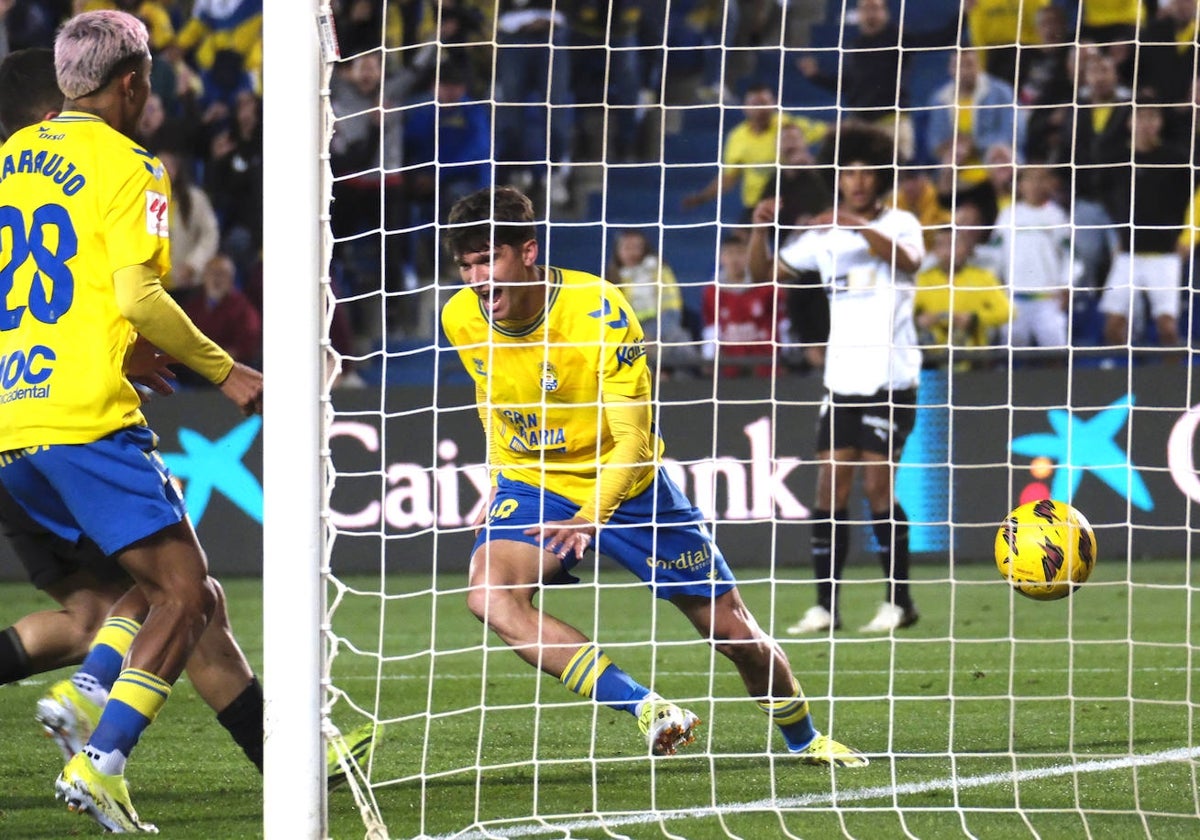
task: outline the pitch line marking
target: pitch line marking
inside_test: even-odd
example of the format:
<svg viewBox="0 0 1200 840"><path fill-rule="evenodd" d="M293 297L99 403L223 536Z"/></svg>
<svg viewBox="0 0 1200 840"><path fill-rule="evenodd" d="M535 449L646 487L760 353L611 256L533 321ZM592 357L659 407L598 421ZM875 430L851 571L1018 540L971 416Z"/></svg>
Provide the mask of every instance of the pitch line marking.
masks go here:
<svg viewBox="0 0 1200 840"><path fill-rule="evenodd" d="M1021 674L1107 674L1128 672L1128 668L1123 664L1119 667L1107 668L1094 667L1088 668L1021 668ZM404 673L381 676L371 674L338 676L337 681L429 681L428 669L424 669L419 673ZM944 668L895 668L890 672L897 675L919 675L960 673L974 667L964 665L952 671ZM714 673L710 671L682 671L660 668L654 672L657 677L667 676L683 678L710 677ZM518 679L529 677L538 673L527 669L511 671L489 670L489 677ZM479 671L458 673L439 672L437 678L441 680L480 680ZM837 675L862 676L880 676L880 670L860 669L838 669ZM1155 669L1168 673L1187 672L1193 669L1182 666ZM21 681L22 685L51 684L51 680L26 679ZM721 679L730 678L738 685L736 671L716 675ZM997 670L996 673L1008 674L1007 670Z"/></svg>
<svg viewBox="0 0 1200 840"><path fill-rule="evenodd" d="M642 814L621 814L610 817L560 822L546 815L530 819L542 819L542 824L531 826L487 827L474 831L432 836L428 840L489 840L493 838L519 838L600 829L738 814L749 810L796 809L843 804L874 799L889 799L938 791L959 790L1059 777L1074 774L1103 772L1200 759L1200 747L1172 749L1144 755L1052 766L1008 773L995 773L976 776L937 779L898 785L845 790L835 794L824 793L681 810L662 811Z"/></svg>

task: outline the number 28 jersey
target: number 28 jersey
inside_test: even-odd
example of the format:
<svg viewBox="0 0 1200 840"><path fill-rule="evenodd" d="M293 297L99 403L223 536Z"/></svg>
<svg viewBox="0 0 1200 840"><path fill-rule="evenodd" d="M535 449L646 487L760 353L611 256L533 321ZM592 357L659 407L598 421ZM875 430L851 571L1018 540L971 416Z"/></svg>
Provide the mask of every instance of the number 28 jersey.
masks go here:
<svg viewBox="0 0 1200 840"><path fill-rule="evenodd" d="M59 116L16 132L0 151L0 451L50 444L89 443L119 429L144 423L139 396L123 373L124 360L135 338L133 326L120 314L114 289L114 271L143 264L161 278L169 271L168 210L170 203L170 183L158 159L93 115L66 111Z"/></svg>

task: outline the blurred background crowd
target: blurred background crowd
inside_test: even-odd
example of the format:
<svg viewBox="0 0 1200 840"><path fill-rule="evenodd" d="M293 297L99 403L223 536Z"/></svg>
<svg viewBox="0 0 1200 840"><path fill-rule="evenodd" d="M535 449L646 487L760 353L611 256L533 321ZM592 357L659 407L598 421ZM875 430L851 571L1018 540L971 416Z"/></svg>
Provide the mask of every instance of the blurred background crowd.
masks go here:
<svg viewBox="0 0 1200 840"><path fill-rule="evenodd" d="M544 210L550 262L600 273L623 285L652 337L666 375L752 375L819 365L820 295L748 277L744 248L751 211L763 197L780 201L780 243L833 201L826 142L838 120L864 120L887 126L896 143L891 201L926 224L928 258L918 278L917 318L929 365L980 366L1013 361L1012 348L1038 350L1030 362L1057 363L1069 350L1102 349L1097 364L1134 362L1133 348L1186 348L1192 343L1200 107L1196 0L930 0L915 3L866 0L333 0L341 56L331 75L334 284L339 301L331 338L348 360L345 382L430 377L422 352L437 343L435 279L454 274L437 252L436 226L457 198L494 182L519 186ZM50 45L62 19L85 8L124 8L147 21L155 53L153 89L139 139L171 169L178 200L172 225L173 289L203 328L251 364L260 352L262 188L262 1L254 0L0 0L0 51Z"/></svg>
<svg viewBox="0 0 1200 840"><path fill-rule="evenodd" d="M680 0L667 4L637 0L446 0L436 3L347 0L336 8L343 60L333 81L335 196L341 295L351 302L352 347L373 377L428 379L429 344L436 336L434 278L454 274L436 250L435 225L458 197L494 181L528 191L547 215L546 236L551 263L596 271L623 285L652 337L666 375L752 375L819 365L823 323L821 296L748 276L744 248L752 208L764 197L781 201L780 243L833 201L827 142L838 120L865 120L889 127L897 146L890 201L916 214L927 227L928 258L918 280L917 318L929 365L1058 364L1068 357L1105 365L1141 362L1140 348L1180 349L1191 343L1198 105L1195 0L931 0L906 6L887 0ZM382 372L369 359L391 358Z"/></svg>
<svg viewBox="0 0 1200 840"><path fill-rule="evenodd" d="M0 0L0 56L24 48L52 47L57 27L72 14L99 9L120 9L137 15L147 24L153 55L151 92L136 139L159 156L172 178L175 202L170 221L173 270L163 282L200 328L242 362L258 366L261 356L262 129L262 0ZM199 384L185 368L179 372L183 384Z"/></svg>

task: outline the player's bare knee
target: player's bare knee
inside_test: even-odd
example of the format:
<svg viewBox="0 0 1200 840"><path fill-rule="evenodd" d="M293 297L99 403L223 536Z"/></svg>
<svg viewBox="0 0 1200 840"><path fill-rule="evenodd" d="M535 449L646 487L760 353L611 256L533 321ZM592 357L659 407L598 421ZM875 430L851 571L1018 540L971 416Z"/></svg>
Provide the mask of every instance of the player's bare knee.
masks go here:
<svg viewBox="0 0 1200 840"><path fill-rule="evenodd" d="M503 620L503 616L509 612L509 601L512 595L504 590L483 583L473 586L468 590L467 601L468 608L477 619L491 626Z"/></svg>
<svg viewBox="0 0 1200 840"><path fill-rule="evenodd" d="M83 637L85 647L101 628L105 621L112 606L112 602L105 598L93 597L88 593L80 593L86 597L74 598L64 604L64 611L71 619L73 630Z"/></svg>
<svg viewBox="0 0 1200 840"><path fill-rule="evenodd" d="M490 628L502 635L517 622L522 605L518 597L511 588L482 584L470 587L467 597L467 605L472 614Z"/></svg>
<svg viewBox="0 0 1200 840"><path fill-rule="evenodd" d="M219 586L211 576L207 576L185 596L185 610L206 625L212 620L219 600L222 596Z"/></svg>
<svg viewBox="0 0 1200 840"><path fill-rule="evenodd" d="M69 632L64 628L62 636L58 641L63 648L70 648L73 652L72 658L81 661L86 655L95 636L98 632L103 622L103 616L100 616L98 621L94 620L89 616L80 615L64 610L71 619Z"/></svg>
<svg viewBox="0 0 1200 840"><path fill-rule="evenodd" d="M488 597L485 587L481 586L473 586L468 591L466 601L469 610L479 621L486 621Z"/></svg>
<svg viewBox="0 0 1200 840"><path fill-rule="evenodd" d="M736 664L751 663L762 658L767 641L754 621L740 614L740 611L734 611L727 621L721 622L718 628L714 630L711 640L715 650Z"/></svg>
<svg viewBox="0 0 1200 840"><path fill-rule="evenodd" d="M215 578L209 575L208 580L212 588L215 597L214 606L212 613L212 621L228 624L227 609L227 601L222 584Z"/></svg>
<svg viewBox="0 0 1200 840"><path fill-rule="evenodd" d="M753 637L743 637L743 638L719 640L714 642L714 648L736 666L751 665L764 659L764 647L761 641Z"/></svg>
<svg viewBox="0 0 1200 840"><path fill-rule="evenodd" d="M886 517L891 515L892 505L892 497L890 484L886 482L864 485L864 493L873 516L878 517ZM874 513L877 511L885 511L885 513Z"/></svg>

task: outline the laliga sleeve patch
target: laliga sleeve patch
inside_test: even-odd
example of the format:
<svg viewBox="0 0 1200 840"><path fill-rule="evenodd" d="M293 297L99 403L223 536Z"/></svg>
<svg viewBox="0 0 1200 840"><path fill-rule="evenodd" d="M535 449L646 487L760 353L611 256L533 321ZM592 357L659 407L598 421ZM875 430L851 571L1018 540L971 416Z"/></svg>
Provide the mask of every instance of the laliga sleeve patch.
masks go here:
<svg viewBox="0 0 1200 840"><path fill-rule="evenodd" d="M146 221L147 233L164 239L169 238L168 207L168 200L166 194L148 190L146 194Z"/></svg>

